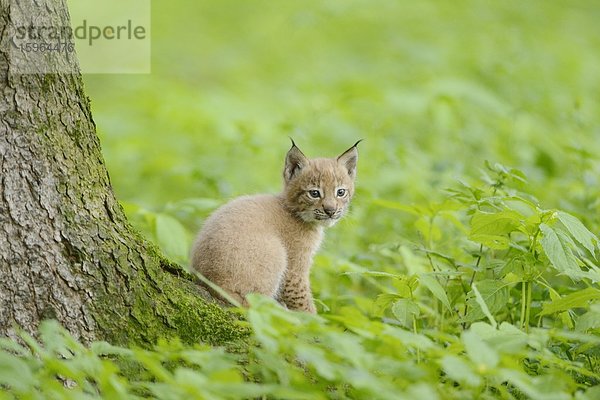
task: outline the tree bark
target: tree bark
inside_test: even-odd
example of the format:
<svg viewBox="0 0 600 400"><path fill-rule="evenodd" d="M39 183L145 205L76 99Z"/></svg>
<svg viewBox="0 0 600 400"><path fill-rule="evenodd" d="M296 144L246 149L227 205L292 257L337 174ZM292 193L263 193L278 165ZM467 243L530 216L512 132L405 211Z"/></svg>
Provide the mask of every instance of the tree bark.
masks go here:
<svg viewBox="0 0 600 400"><path fill-rule="evenodd" d="M226 342L245 335L245 331L238 326L232 314L222 308L180 267L164 259L157 250L131 228L113 193L102 156L88 100L84 93L81 74L21 74L10 47L9 24L28 25L19 16L42 18L46 26L68 26L68 12L64 1L11 2L0 0L0 152L0 335L14 337L18 328L34 334L40 321L51 318L58 320L77 338L85 342L102 339L121 344L154 342L157 338L176 335L187 341ZM18 14L11 10L17 2L20 8Z"/></svg>

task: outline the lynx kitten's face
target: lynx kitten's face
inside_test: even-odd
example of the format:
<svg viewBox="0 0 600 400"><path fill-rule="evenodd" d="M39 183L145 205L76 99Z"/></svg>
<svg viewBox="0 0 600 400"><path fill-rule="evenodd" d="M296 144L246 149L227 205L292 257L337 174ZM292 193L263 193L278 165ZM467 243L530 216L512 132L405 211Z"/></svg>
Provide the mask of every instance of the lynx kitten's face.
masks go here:
<svg viewBox="0 0 600 400"><path fill-rule="evenodd" d="M307 159L294 144L286 156L286 165L284 170L286 206L296 215L307 223L314 223L326 226L330 226L336 223L346 212L350 201L354 193L354 181L356 173L356 165L358 154L355 145L337 158L328 159L324 158L312 159Z"/></svg>

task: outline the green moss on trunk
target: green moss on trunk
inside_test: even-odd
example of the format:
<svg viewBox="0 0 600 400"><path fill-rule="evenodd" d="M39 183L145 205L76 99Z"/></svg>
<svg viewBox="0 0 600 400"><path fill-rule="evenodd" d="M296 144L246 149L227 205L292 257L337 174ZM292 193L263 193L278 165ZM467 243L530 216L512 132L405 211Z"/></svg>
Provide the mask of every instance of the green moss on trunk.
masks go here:
<svg viewBox="0 0 600 400"><path fill-rule="evenodd" d="M103 337L111 343L125 345L129 344L148 345L156 343L159 338L179 337L184 343L194 343L203 342L215 345L222 345L238 341L249 336L249 329L236 313L224 308L208 295L207 291L199 286L195 278L180 267L163 258L155 247L146 242L143 266L137 270L137 275L130 277L129 292L126 296L130 306L116 309L109 290L98 295L99 301L95 306L94 314Z"/></svg>

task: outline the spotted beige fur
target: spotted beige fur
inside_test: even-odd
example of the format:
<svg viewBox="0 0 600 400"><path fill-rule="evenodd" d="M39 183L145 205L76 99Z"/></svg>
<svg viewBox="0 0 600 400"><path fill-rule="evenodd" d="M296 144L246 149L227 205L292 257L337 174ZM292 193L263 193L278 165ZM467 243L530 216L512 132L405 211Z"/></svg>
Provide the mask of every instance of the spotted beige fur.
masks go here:
<svg viewBox="0 0 600 400"><path fill-rule="evenodd" d="M248 293L258 293L275 298L290 309L316 313L310 286L309 277L313 257L322 242L324 228L334 225L346 212L354 191L354 184L358 156L357 143L337 158L308 159L293 142L286 156L284 172L284 189L279 195L259 195L239 197L219 208L208 218L196 239L191 253L192 267L225 290L243 305L248 305L245 298Z"/></svg>

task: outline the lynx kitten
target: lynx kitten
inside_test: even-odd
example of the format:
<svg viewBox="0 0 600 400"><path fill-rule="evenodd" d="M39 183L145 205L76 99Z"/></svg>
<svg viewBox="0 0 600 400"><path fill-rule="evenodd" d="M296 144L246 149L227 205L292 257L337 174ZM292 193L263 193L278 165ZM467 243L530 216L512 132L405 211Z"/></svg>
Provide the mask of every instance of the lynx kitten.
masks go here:
<svg viewBox="0 0 600 400"><path fill-rule="evenodd" d="M360 141L336 158L324 158L308 159L292 141L292 146L286 155L284 171L284 188L281 194L245 196L235 199L218 209L208 218L196 239L191 256L192 267L221 287L242 304L247 305L245 296L250 293L259 293L276 299L291 309L316 313L309 281L309 275L313 257L322 240L324 227L332 226L345 214L354 192L354 184L358 155L357 146Z"/></svg>

